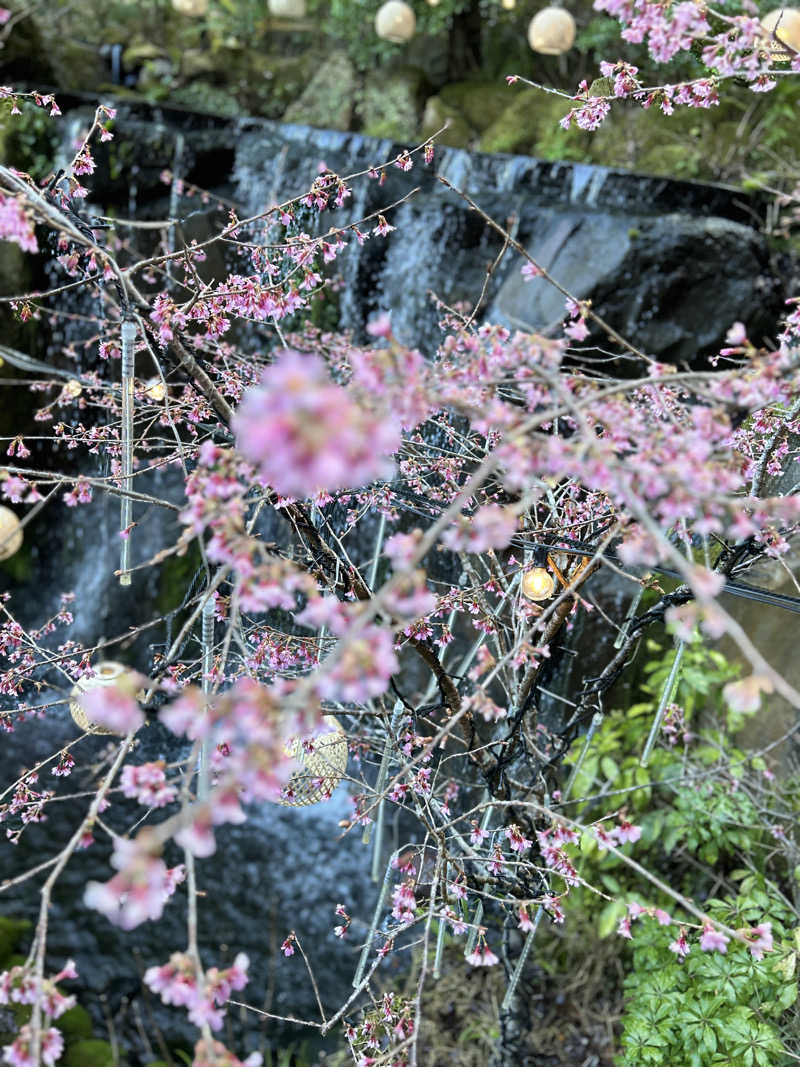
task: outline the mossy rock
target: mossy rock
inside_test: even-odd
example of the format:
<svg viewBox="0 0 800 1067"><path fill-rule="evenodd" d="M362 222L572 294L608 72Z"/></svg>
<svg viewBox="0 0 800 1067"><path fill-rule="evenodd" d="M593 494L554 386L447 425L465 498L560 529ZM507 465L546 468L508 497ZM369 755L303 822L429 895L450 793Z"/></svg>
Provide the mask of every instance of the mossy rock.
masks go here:
<svg viewBox="0 0 800 1067"><path fill-rule="evenodd" d="M117 1060L116 1064L112 1047L108 1042L98 1039L84 1039L76 1042L68 1046L63 1056L59 1061L59 1067L122 1067Z"/></svg>
<svg viewBox="0 0 800 1067"><path fill-rule="evenodd" d="M484 132L478 144L480 150L490 152L501 152L518 153L530 151L536 139L536 124L533 117L544 94L532 89L518 92L502 113Z"/></svg>
<svg viewBox="0 0 800 1067"><path fill-rule="evenodd" d="M20 945L23 939L29 932L32 925L29 920L0 916L0 969L7 969L10 959Z"/></svg>
<svg viewBox="0 0 800 1067"><path fill-rule="evenodd" d="M253 62L244 76L248 100L242 100L245 110L276 120L281 118L292 103L298 100L307 88L324 59L316 52L310 51L296 56L284 55L248 56Z"/></svg>
<svg viewBox="0 0 800 1067"><path fill-rule="evenodd" d="M356 85L355 67L343 52L334 52L323 62L299 98L288 107L283 117L284 122L332 129L349 130L354 109Z"/></svg>
<svg viewBox="0 0 800 1067"><path fill-rule="evenodd" d="M196 81L169 92L169 101L178 105L195 111L224 116L235 117L241 113L241 107L235 95L224 88L209 84L205 81Z"/></svg>
<svg viewBox="0 0 800 1067"><path fill-rule="evenodd" d="M447 107L438 95L427 100L423 116L421 136L424 139L432 136L440 130L447 122L449 128L437 136L437 143L453 147L468 147L474 139L474 132L464 118L453 109Z"/></svg>
<svg viewBox="0 0 800 1067"><path fill-rule="evenodd" d="M451 83L443 87L439 94L441 100L448 109L452 109L462 116L472 128L481 133L497 121L513 100L508 87L495 81L465 81Z"/></svg>
<svg viewBox="0 0 800 1067"><path fill-rule="evenodd" d="M92 1023L89 1014L83 1006L77 1004L65 1012L55 1021L55 1025L64 1035L65 1043L69 1045L90 1038L92 1033Z"/></svg>
<svg viewBox="0 0 800 1067"><path fill-rule="evenodd" d="M417 130L426 82L424 72L414 67L393 71L387 75L383 72L367 73L363 87L358 94L358 110L365 134L377 137L388 137L397 141L409 141L414 138Z"/></svg>
<svg viewBox="0 0 800 1067"><path fill-rule="evenodd" d="M544 159L580 161L591 161L589 150L591 135L577 129L565 130L558 124L569 108L569 102L562 98L533 89L520 90L502 114L484 133L478 145L479 150L490 152L504 152L520 154L531 154Z"/></svg>

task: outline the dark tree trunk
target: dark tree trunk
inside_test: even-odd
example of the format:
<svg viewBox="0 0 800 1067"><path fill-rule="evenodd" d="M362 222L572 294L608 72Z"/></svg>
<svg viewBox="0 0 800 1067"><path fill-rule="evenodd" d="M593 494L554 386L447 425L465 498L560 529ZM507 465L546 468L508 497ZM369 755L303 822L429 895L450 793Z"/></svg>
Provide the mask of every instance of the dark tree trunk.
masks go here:
<svg viewBox="0 0 800 1067"><path fill-rule="evenodd" d="M482 22L478 0L472 0L470 6L460 13L454 16L450 31L448 53L448 81L461 81L480 72L482 56L481 44Z"/></svg>

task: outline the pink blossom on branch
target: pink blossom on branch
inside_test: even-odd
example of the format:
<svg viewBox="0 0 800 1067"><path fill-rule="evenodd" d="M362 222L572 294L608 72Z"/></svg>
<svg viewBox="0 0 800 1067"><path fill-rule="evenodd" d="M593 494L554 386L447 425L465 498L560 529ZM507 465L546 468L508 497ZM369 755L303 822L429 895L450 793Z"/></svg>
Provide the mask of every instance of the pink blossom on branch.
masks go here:
<svg viewBox="0 0 800 1067"><path fill-rule="evenodd" d="M80 695L79 701L91 722L122 735L138 730L144 725L145 717L139 705L131 693L118 685L99 686Z"/></svg>
<svg viewBox="0 0 800 1067"><path fill-rule="evenodd" d="M305 498L321 490L332 490L362 486L372 480L390 478L395 470L390 458L400 445L400 430L389 418L376 418L356 403L346 389L332 382L321 358L287 350L264 372L260 386L249 389L235 415L233 424L239 450L254 465L265 482L284 495Z"/></svg>

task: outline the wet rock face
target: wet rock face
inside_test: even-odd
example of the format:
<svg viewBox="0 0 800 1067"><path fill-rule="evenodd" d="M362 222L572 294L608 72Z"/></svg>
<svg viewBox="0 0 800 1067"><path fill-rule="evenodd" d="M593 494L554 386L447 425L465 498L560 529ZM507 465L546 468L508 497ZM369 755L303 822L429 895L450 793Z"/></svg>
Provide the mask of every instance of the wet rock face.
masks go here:
<svg viewBox="0 0 800 1067"><path fill-rule="evenodd" d="M751 227L720 217L698 218L676 213L658 216L549 211L541 215L526 245L535 259L579 299L591 300L593 308L620 333L639 348L665 362L698 365L722 346L727 325L743 320L757 344L774 331L780 285L771 273L764 240ZM512 328L553 333L565 315L563 296L541 278L528 283L517 273L503 283L489 315Z"/></svg>

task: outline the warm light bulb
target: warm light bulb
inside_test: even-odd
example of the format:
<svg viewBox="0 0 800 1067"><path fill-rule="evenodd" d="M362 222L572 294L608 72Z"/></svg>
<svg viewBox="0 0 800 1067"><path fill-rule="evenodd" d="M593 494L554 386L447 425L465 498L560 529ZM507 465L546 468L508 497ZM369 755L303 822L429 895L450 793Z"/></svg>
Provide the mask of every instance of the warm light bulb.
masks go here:
<svg viewBox="0 0 800 1067"><path fill-rule="evenodd" d="M306 4L305 0L269 0L268 6L270 14L277 17L301 19L305 17L306 13Z"/></svg>
<svg viewBox="0 0 800 1067"><path fill-rule="evenodd" d="M378 36L391 42L399 44L406 43L414 36L416 25L416 19L413 9L402 0L388 0L379 9L375 18L375 29Z"/></svg>
<svg viewBox="0 0 800 1067"><path fill-rule="evenodd" d="M800 52L800 10L786 7L773 10L762 17L761 24L767 36L765 45L770 51L770 60L777 62L784 62L790 60L796 52ZM782 49L776 44L776 39L781 42L785 42L791 51Z"/></svg>
<svg viewBox="0 0 800 1067"><path fill-rule="evenodd" d="M545 567L535 567L523 574L522 583L522 593L528 600L539 601L547 600L552 596L555 589L555 579Z"/></svg>
<svg viewBox="0 0 800 1067"><path fill-rule="evenodd" d="M190 16L203 16L207 14L209 5L209 0L172 0L172 6L179 14Z"/></svg>
<svg viewBox="0 0 800 1067"><path fill-rule="evenodd" d="M146 396L152 400L158 402L163 401L167 393L166 384L159 378L151 378L145 384L144 392Z"/></svg>
<svg viewBox="0 0 800 1067"><path fill-rule="evenodd" d="M10 558L21 548L23 541L23 532L21 522L13 510L5 506L0 505L0 561Z"/></svg>
<svg viewBox="0 0 800 1067"><path fill-rule="evenodd" d="M536 52L547 55L561 55L572 47L575 36L575 23L571 14L562 7L548 7L539 11L530 22L528 32L528 40L531 48Z"/></svg>

